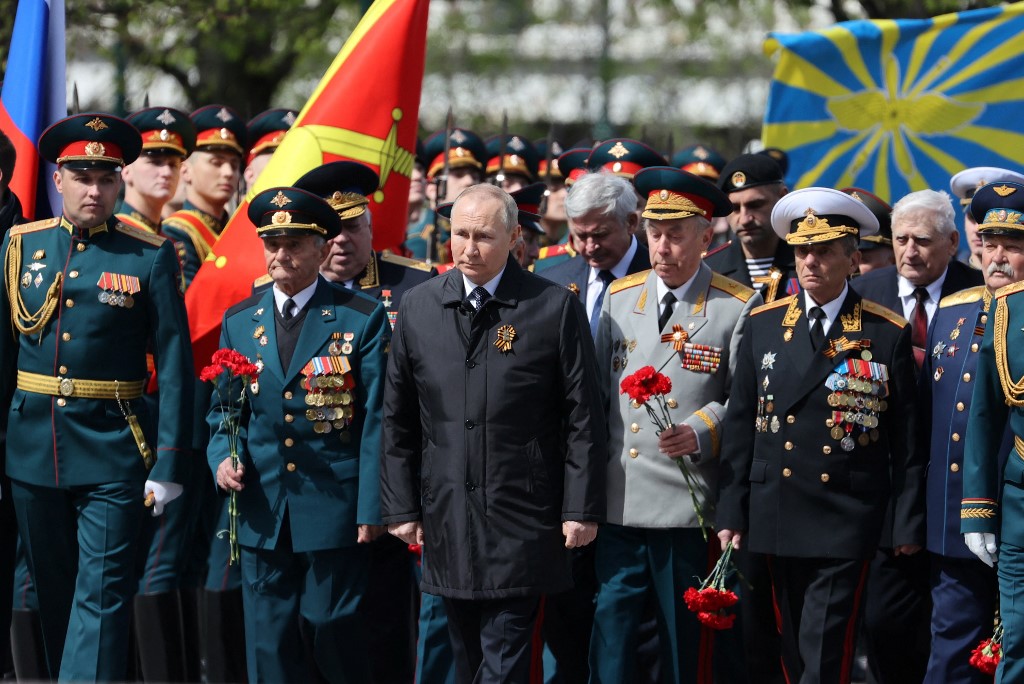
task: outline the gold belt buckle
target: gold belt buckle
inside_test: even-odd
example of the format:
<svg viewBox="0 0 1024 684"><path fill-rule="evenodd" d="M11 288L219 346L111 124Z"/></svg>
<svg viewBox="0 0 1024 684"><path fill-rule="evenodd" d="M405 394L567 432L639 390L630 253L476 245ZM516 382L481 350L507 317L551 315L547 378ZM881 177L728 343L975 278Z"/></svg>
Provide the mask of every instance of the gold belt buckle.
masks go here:
<svg viewBox="0 0 1024 684"><path fill-rule="evenodd" d="M62 396L68 397L74 395L74 381L69 378L58 378L59 382L59 391Z"/></svg>

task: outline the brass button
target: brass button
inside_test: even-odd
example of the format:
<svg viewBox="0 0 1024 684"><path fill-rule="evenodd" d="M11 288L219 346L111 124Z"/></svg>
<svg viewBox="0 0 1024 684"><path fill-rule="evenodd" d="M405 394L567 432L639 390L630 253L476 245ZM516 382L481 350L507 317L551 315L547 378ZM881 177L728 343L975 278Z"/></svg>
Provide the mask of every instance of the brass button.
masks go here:
<svg viewBox="0 0 1024 684"><path fill-rule="evenodd" d="M635 459L639 456L639 452L636 448L632 448L629 450L629 454L631 458Z"/></svg>
<svg viewBox="0 0 1024 684"><path fill-rule="evenodd" d="M84 243L78 243L76 249L77 247L77 251L81 252L85 252L86 246Z"/></svg>
<svg viewBox="0 0 1024 684"><path fill-rule="evenodd" d="M294 444L294 439L289 437L284 440L284 445L287 447L292 447Z"/></svg>
<svg viewBox="0 0 1024 684"><path fill-rule="evenodd" d="M66 404L66 399L62 397L61 397L57 399L56 404L61 407L64 407Z"/></svg>
<svg viewBox="0 0 1024 684"><path fill-rule="evenodd" d="M966 382L970 382L971 378L971 374L968 372L969 373L964 373L963 377L963 381Z"/></svg>
<svg viewBox="0 0 1024 684"><path fill-rule="evenodd" d="M69 277L72 278L76 278L79 276L79 272L77 270L73 270L69 272Z"/></svg>
<svg viewBox="0 0 1024 684"><path fill-rule="evenodd" d="M290 423L294 422L294 415L290 414L285 414L284 418L285 422Z"/></svg>
<svg viewBox="0 0 1024 684"><path fill-rule="evenodd" d="M636 433L638 432L640 428L638 424L636 423L632 423L630 427L631 432Z"/></svg>
<svg viewBox="0 0 1024 684"><path fill-rule="evenodd" d="M980 346L976 343L972 343L970 347L970 351L975 352L977 352Z"/></svg>
<svg viewBox="0 0 1024 684"><path fill-rule="evenodd" d="M666 401L668 408L672 409L677 408L678 404L678 402L673 398L668 398Z"/></svg>
<svg viewBox="0 0 1024 684"><path fill-rule="evenodd" d="M958 442L960 441L960 437L959 433L954 433L950 436L954 442Z"/></svg>
<svg viewBox="0 0 1024 684"><path fill-rule="evenodd" d="M62 376L63 375L67 374L68 370L66 366L62 365L59 368L59 372Z"/></svg>
<svg viewBox="0 0 1024 684"><path fill-rule="evenodd" d="M72 339L72 335L68 332L64 332L62 335L62 340L65 341L69 341Z"/></svg>
<svg viewBox="0 0 1024 684"><path fill-rule="evenodd" d="M786 422L789 424L794 424L796 419L795 415L789 414L786 418Z"/></svg>
<svg viewBox="0 0 1024 684"><path fill-rule="evenodd" d="M958 402L956 405L956 410L962 412L965 408L965 404L962 402Z"/></svg>
<svg viewBox="0 0 1024 684"><path fill-rule="evenodd" d="M292 462L288 462L290 463L287 463L286 468L289 472L295 472L297 468L296 464Z"/></svg>
<svg viewBox="0 0 1024 684"><path fill-rule="evenodd" d="M822 447L823 454L827 455L831 454L832 450L832 446L826 445Z"/></svg>
<svg viewBox="0 0 1024 684"><path fill-rule="evenodd" d="M980 318L980 322L983 324L987 323L988 318L988 314L983 314Z"/></svg>
<svg viewBox="0 0 1024 684"><path fill-rule="evenodd" d="M293 398L293 393L290 391L285 391L283 395L283 399L289 400Z"/></svg>
<svg viewBox="0 0 1024 684"><path fill-rule="evenodd" d="M828 473L822 473L820 477L820 478L823 483L827 483L829 481L830 477Z"/></svg>
<svg viewBox="0 0 1024 684"><path fill-rule="evenodd" d="M787 467L783 469L782 474L785 478L791 477L792 473L791 469Z"/></svg>
<svg viewBox="0 0 1024 684"><path fill-rule="evenodd" d="M794 448L794 444L790 441L786 441L788 442L785 442L784 447L786 450L791 450Z"/></svg>
<svg viewBox="0 0 1024 684"><path fill-rule="evenodd" d="M65 303L66 307L69 308L73 308L75 303L72 299L68 298Z"/></svg>
<svg viewBox="0 0 1024 684"><path fill-rule="evenodd" d="M951 464L950 469L954 473L959 471L960 467L958 463L955 463Z"/></svg>
<svg viewBox="0 0 1024 684"><path fill-rule="evenodd" d="M830 428L834 426L834 421L832 418L828 418L825 422L826 426Z"/></svg>

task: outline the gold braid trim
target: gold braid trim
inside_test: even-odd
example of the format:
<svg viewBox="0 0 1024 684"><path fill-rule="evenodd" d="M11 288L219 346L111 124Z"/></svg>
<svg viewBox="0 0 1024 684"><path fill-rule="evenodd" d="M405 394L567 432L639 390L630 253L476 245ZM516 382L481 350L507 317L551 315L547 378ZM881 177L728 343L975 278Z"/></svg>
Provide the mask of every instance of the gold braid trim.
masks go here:
<svg viewBox="0 0 1024 684"><path fill-rule="evenodd" d="M22 261L20 234L12 234L5 260L6 285L8 297L11 304L11 319L14 326L23 335L30 336L40 332L50 320L58 303L63 274L59 271L47 291L43 305L34 313L30 313L26 308L19 289L19 273Z"/></svg>
<svg viewBox="0 0 1024 684"><path fill-rule="evenodd" d="M698 410L694 414L704 422L709 429L710 433L713 455L718 456L719 454L719 435L714 421L702 410Z"/></svg>
<svg viewBox="0 0 1024 684"><path fill-rule="evenodd" d="M994 518L996 514L995 510L987 508L967 508L961 510L961 519L983 519Z"/></svg>
<svg viewBox="0 0 1024 684"><path fill-rule="evenodd" d="M999 298L996 303L995 324L993 339L997 370L1001 386L1004 393L1004 401L1008 406L1019 407L1024 406L1024 399L1020 399L1024 393L1024 377L1019 381L1015 381L1011 378L1007 355L1006 335L1009 315L1006 298Z"/></svg>

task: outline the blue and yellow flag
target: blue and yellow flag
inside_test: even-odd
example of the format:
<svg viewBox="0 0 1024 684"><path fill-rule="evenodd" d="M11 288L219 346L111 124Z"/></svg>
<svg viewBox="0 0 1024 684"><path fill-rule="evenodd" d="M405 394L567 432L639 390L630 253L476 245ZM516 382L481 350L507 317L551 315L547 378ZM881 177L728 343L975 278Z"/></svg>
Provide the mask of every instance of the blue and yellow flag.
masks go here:
<svg viewBox="0 0 1024 684"><path fill-rule="evenodd" d="M914 190L948 188L950 176L971 166L1024 168L1024 1L1002 7L969 11L922 20L852 21L823 30L792 35L771 34L765 45L766 53L780 55L769 95L763 134L764 145L784 149L789 155L788 184L792 189L814 185L837 187L860 186L891 202Z"/></svg>

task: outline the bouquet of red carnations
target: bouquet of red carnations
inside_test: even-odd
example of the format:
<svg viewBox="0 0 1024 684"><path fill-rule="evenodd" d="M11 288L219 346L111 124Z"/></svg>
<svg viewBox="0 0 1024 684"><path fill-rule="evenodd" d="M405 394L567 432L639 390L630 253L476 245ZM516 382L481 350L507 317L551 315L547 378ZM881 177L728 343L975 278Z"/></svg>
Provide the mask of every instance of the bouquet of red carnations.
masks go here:
<svg viewBox="0 0 1024 684"><path fill-rule="evenodd" d="M688 609L697 614L698 621L711 629L722 630L731 628L736 618L735 614L726 612L727 608L734 606L740 600L734 592L725 588L726 580L731 571L731 556L733 549L732 543L729 542L711 573L701 584L699 588L689 587L683 597Z"/></svg>

